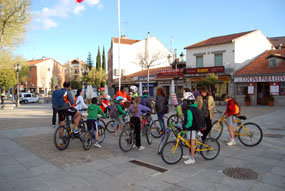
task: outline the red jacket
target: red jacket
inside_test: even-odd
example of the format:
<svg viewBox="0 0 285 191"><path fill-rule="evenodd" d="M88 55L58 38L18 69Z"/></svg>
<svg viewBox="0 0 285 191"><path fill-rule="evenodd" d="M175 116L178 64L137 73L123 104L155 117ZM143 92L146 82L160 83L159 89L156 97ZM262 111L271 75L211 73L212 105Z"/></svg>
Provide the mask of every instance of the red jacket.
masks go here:
<svg viewBox="0 0 285 191"><path fill-rule="evenodd" d="M226 100L227 104L227 106L226 110L225 115L230 116L232 116L235 112L235 104L232 98L228 98L230 99Z"/></svg>
<svg viewBox="0 0 285 191"><path fill-rule="evenodd" d="M123 97L124 99L123 103L124 102L128 101L127 100L131 101L131 99L128 95L127 92L123 91L118 91L115 96L115 98L119 96Z"/></svg>

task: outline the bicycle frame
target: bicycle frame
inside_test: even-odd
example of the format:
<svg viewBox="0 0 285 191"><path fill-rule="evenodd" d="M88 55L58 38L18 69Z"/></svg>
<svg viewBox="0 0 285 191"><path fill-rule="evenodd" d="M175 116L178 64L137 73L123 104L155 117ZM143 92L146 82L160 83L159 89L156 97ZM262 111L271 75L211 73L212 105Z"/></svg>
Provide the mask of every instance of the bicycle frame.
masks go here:
<svg viewBox="0 0 285 191"><path fill-rule="evenodd" d="M234 122L238 123L237 124L234 130L234 134L235 136L240 135L249 135L249 133L247 129L243 124L243 121L241 119L235 118L234 117ZM218 121L217 125L212 129L215 130L220 130L216 128L220 128L222 127L218 124L222 123L226 124L228 126L227 122L226 121L224 116L222 116ZM241 126L246 132L246 134L238 134L238 130Z"/></svg>

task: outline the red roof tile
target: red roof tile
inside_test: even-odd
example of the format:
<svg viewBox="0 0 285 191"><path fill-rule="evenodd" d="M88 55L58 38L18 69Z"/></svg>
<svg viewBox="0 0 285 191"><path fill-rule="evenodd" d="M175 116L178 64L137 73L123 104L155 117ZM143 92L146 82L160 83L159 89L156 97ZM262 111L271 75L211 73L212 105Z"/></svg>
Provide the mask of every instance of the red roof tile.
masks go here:
<svg viewBox="0 0 285 191"><path fill-rule="evenodd" d="M124 76L124 78L128 78L126 79L132 78L138 76L136 77L140 77L147 76L147 70L145 69L146 70L142 70L138 72ZM163 70L170 69L173 67L171 66L165 66L167 67L154 68L150 69L149 74L151 76L156 75L157 73L157 71Z"/></svg>
<svg viewBox="0 0 285 191"><path fill-rule="evenodd" d="M122 38L120 40L121 45L122 44L129 44L130 45L135 43L141 40L128 39ZM113 36L113 41L114 43L118 43L118 38L114 37Z"/></svg>
<svg viewBox="0 0 285 191"><path fill-rule="evenodd" d="M282 37L272 37L268 38L271 43L273 44L276 49L278 49L281 44L282 49L283 48L285 48L285 36L280 36Z"/></svg>
<svg viewBox="0 0 285 191"><path fill-rule="evenodd" d="M188 49L201 47L214 45L228 43L233 42L231 41L237 38L252 32L254 31L247 31L249 32L245 32L233 34L222 36L215 37L211 38L208 39L197 43L186 47L183 49Z"/></svg>
<svg viewBox="0 0 285 191"><path fill-rule="evenodd" d="M28 65L32 66L42 62L50 59L51 58L47 58L43 59L31 60L27 61Z"/></svg>
<svg viewBox="0 0 285 191"><path fill-rule="evenodd" d="M238 71L233 75L238 76L251 75L270 74L276 74L285 73L285 59L282 60L282 62L278 67L274 68L268 68L268 60L267 58L272 55L277 55L275 56L280 57L281 54L283 56L285 53L285 49L280 49L282 50L270 50L266 51L263 53L250 63Z"/></svg>

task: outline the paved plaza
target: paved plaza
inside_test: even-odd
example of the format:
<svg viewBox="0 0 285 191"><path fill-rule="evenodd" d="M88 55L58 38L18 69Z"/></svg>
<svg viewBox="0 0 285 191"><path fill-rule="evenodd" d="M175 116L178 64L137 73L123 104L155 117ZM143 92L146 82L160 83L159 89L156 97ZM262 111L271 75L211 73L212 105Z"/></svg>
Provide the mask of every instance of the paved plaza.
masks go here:
<svg viewBox="0 0 285 191"><path fill-rule="evenodd" d="M84 151L81 142L77 139L72 140L68 148L63 151L57 150L53 143L53 136L54 130L51 126L51 119L52 113L51 104L26 104L16 109L0 110L0 191L17 190L21 191L42 190L56 190L125 191L188 191L200 190L215 191L225 190L234 191L252 190L261 191L285 191L285 125L284 121L285 107L253 106L248 107L242 106L242 112L250 119L246 120L259 124L263 131L264 136L262 142L256 147L246 147L237 140L237 145L230 147L226 145L229 135L226 130L219 140L221 148L220 154L216 159L208 161L196 153L196 163L192 165L185 165L182 159L178 164L170 165L163 162L157 151L160 139L154 139L152 144L148 145L145 137L142 137L142 143L147 149L140 151L134 149L126 153L121 151L118 144L118 138L106 131L106 136L101 148L92 147L89 151ZM226 176L223 170L236 167L249 169L257 173L258 177L252 180L244 180L236 179ZM165 169L165 173L129 162L132 160L136 160ZM218 109L224 110L226 106L217 106ZM184 152L188 152L185 148Z"/></svg>

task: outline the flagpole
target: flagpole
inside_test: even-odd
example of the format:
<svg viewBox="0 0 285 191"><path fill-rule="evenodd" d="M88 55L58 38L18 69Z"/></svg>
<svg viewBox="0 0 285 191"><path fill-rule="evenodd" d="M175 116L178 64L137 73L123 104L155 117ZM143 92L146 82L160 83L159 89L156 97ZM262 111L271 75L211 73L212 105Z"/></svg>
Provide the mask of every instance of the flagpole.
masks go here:
<svg viewBox="0 0 285 191"><path fill-rule="evenodd" d="M120 0L118 0L118 37L119 35L118 40L118 60L119 76L119 90L121 90L121 73L120 58Z"/></svg>

